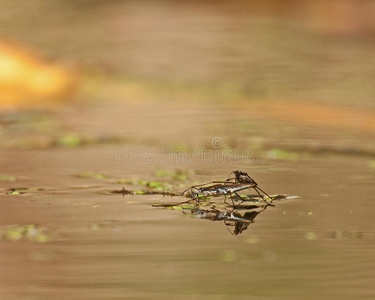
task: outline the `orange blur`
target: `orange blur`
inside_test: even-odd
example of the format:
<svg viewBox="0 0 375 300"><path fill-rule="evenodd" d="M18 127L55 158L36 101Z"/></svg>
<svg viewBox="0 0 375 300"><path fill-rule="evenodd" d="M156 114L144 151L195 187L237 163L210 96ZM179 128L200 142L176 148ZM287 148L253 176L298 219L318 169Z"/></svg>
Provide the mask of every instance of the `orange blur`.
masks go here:
<svg viewBox="0 0 375 300"><path fill-rule="evenodd" d="M77 75L60 65L43 60L35 54L16 45L0 40L0 109L33 108L41 106L52 105L59 99L63 98L72 92L76 83Z"/></svg>

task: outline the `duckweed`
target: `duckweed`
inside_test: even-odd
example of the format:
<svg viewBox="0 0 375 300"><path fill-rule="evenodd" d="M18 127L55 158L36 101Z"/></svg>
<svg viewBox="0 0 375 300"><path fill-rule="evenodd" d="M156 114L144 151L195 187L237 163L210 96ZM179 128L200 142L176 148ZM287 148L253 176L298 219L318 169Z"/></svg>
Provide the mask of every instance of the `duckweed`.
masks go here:
<svg viewBox="0 0 375 300"><path fill-rule="evenodd" d="M34 224L29 224L27 225L15 225L7 226L0 228L0 232L1 240L6 241L17 241L25 239L32 242L43 243L50 241L51 239L47 229L43 227L39 227Z"/></svg>
<svg viewBox="0 0 375 300"><path fill-rule="evenodd" d="M7 181L12 182L16 181L17 178L15 176L9 175L0 175L0 181Z"/></svg>

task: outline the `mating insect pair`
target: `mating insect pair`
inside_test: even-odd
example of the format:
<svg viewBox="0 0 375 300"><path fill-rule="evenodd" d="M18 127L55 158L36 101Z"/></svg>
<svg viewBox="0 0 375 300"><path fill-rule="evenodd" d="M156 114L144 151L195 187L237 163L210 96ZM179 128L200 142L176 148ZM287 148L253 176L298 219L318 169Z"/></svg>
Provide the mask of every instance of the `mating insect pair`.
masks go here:
<svg viewBox="0 0 375 300"><path fill-rule="evenodd" d="M214 181L207 183L193 186L184 191L182 195L190 195L192 199L188 201L194 200L199 201L208 197L214 196L214 197L223 195L225 198L225 204L226 202L226 198L228 195L231 199L234 208L235 206L233 196L237 196L241 200L240 204L246 200L237 193L240 191L251 188L254 189L267 205L271 205L273 198L260 188L256 182L246 173L241 171L233 171L228 177L225 181ZM234 174L234 178L230 178L232 174ZM267 198L264 196L266 194Z"/></svg>

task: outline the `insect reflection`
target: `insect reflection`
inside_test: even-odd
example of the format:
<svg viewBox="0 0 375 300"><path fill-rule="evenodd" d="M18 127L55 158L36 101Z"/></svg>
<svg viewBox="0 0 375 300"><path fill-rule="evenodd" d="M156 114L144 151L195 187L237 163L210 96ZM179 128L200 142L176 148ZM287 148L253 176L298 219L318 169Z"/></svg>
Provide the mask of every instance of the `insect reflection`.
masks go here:
<svg viewBox="0 0 375 300"><path fill-rule="evenodd" d="M193 218L205 219L213 221L223 221L231 235L237 235L248 229L249 225L254 222L255 217L265 210L269 206L273 206L273 200L286 197L282 195L271 196L259 187L257 182L246 173L241 171L232 171L225 181L212 181L207 183L191 186L180 194L181 195L189 198L189 200L177 203L163 203L155 204L154 206L180 210L186 215ZM256 191L257 195L240 195L239 192L248 189L252 189ZM227 202L227 196L231 200L231 204ZM218 197L224 196L224 202Z"/></svg>
<svg viewBox="0 0 375 300"><path fill-rule="evenodd" d="M223 221L227 228L229 232L233 235L237 235L248 229L249 225L255 222L254 220L256 216L265 210L269 206L268 204L263 206L258 206L256 205L239 207L231 209L225 208L222 210L217 209L215 205L209 206L199 207L191 209L184 209L183 212L186 215L193 218L205 219L213 221Z"/></svg>

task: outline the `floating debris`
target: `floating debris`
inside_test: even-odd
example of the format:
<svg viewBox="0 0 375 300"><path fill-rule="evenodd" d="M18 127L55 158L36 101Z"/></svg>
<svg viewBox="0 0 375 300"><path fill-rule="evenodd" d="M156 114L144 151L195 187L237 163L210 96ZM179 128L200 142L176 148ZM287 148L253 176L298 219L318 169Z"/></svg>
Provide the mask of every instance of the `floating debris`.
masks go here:
<svg viewBox="0 0 375 300"><path fill-rule="evenodd" d="M122 184L135 185L147 185L148 183L149 182L145 180L131 179L120 179L116 180L116 183Z"/></svg>
<svg viewBox="0 0 375 300"><path fill-rule="evenodd" d="M27 225L13 225L2 227L0 229L0 241L15 241L26 240L34 242L43 243L50 241L51 237L48 231L45 227L40 227L34 224Z"/></svg>
<svg viewBox="0 0 375 300"><path fill-rule="evenodd" d="M92 178L104 180L109 178L108 176L100 173L92 172L84 172L74 175L79 178Z"/></svg>
<svg viewBox="0 0 375 300"><path fill-rule="evenodd" d="M154 172L154 176L159 177L170 177L172 180L181 182L185 182L195 174L194 170L190 169L184 170L178 169L176 170L159 170Z"/></svg>
<svg viewBox="0 0 375 300"><path fill-rule="evenodd" d="M68 133L62 136L56 141L57 145L67 147L76 147L82 144L82 138L79 134L75 133Z"/></svg>
<svg viewBox="0 0 375 300"><path fill-rule="evenodd" d="M307 152L295 152L286 150L278 149L272 149L267 151L267 157L271 159L288 160L297 161L302 159L306 159L310 158L311 155Z"/></svg>
<svg viewBox="0 0 375 300"><path fill-rule="evenodd" d="M0 175L0 181L7 181L12 182L16 181L17 177L10 175Z"/></svg>
<svg viewBox="0 0 375 300"><path fill-rule="evenodd" d="M156 177L161 177L172 176L174 172L169 170L158 170L160 171L155 171L154 174Z"/></svg>
<svg viewBox="0 0 375 300"><path fill-rule="evenodd" d="M10 189L5 189L5 194L12 195L20 195L25 194L31 192L39 191L43 191L47 189L43 188L8 188Z"/></svg>
<svg viewBox="0 0 375 300"><path fill-rule="evenodd" d="M114 190L108 191L113 194L133 195L154 195L173 196L180 196L180 193L171 191L155 190L128 190L123 187L123 189L119 190Z"/></svg>
<svg viewBox="0 0 375 300"><path fill-rule="evenodd" d="M223 252L220 257L220 261L228 263L232 263L236 261L237 259L237 253L235 251L231 250L227 250Z"/></svg>
<svg viewBox="0 0 375 300"><path fill-rule="evenodd" d="M305 235L305 239L308 240L316 240L317 238L317 234L314 232L307 232Z"/></svg>

